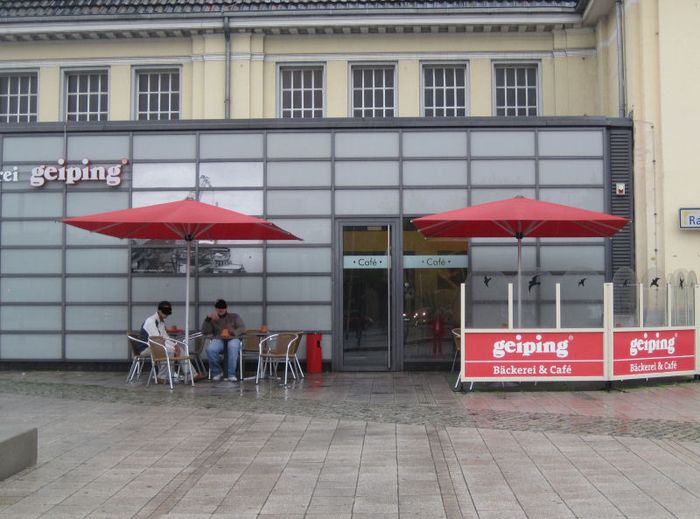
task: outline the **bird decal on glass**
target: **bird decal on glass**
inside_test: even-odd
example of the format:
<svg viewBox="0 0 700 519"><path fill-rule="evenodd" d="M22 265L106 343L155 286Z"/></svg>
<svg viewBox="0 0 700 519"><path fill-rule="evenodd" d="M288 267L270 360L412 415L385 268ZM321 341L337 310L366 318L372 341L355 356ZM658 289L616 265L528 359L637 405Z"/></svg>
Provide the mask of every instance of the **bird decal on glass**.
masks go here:
<svg viewBox="0 0 700 519"><path fill-rule="evenodd" d="M585 283L587 279L587 278L584 277L578 281L578 286L585 287Z"/></svg>
<svg viewBox="0 0 700 519"><path fill-rule="evenodd" d="M650 287L655 287L659 288L659 285L660 277L654 277L650 283Z"/></svg>
<svg viewBox="0 0 700 519"><path fill-rule="evenodd" d="M537 279L541 276L538 275L534 275L529 281L528 286L528 292L530 292L533 287L541 285L541 282Z"/></svg>
<svg viewBox="0 0 700 519"><path fill-rule="evenodd" d="M684 280L681 276L679 279L679 288L683 289L684 287Z"/></svg>
<svg viewBox="0 0 700 519"><path fill-rule="evenodd" d="M485 275L483 277L483 282L484 284L488 289L489 285L489 284L492 279L493 278Z"/></svg>
<svg viewBox="0 0 700 519"><path fill-rule="evenodd" d="M629 283L629 280L627 279L626 278L623 282L623 287L628 287Z"/></svg>

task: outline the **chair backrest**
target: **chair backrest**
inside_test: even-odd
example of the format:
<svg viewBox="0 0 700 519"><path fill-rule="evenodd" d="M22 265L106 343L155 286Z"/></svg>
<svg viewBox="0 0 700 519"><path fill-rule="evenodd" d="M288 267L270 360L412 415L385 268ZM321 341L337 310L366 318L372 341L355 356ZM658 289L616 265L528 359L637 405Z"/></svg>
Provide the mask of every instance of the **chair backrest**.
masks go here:
<svg viewBox="0 0 700 519"><path fill-rule="evenodd" d="M456 351L460 351L461 347L461 329L459 328L453 328L451 331Z"/></svg>
<svg viewBox="0 0 700 519"><path fill-rule="evenodd" d="M297 337L294 340L291 347L290 354L291 356L295 356L297 353L301 343L304 332L294 332Z"/></svg>
<svg viewBox="0 0 700 519"><path fill-rule="evenodd" d="M148 348L149 344L145 342L140 339L140 333L137 329L136 331L127 332L128 343L132 356L136 357L140 355L142 351Z"/></svg>
<svg viewBox="0 0 700 519"><path fill-rule="evenodd" d="M151 352L151 356L154 361L164 361L168 359L167 348L166 350L165 341L166 341L165 337L159 336L151 336L149 339L150 350Z"/></svg>
<svg viewBox="0 0 700 519"><path fill-rule="evenodd" d="M263 348L263 353L268 353L276 355L288 355L291 351L294 342L297 337L297 334L289 332L281 332L265 338L260 344L265 346Z"/></svg>
<svg viewBox="0 0 700 519"><path fill-rule="evenodd" d="M248 353L258 353L259 349L259 345L261 340L261 337L257 335L247 333L241 336L240 335L241 345L241 351Z"/></svg>

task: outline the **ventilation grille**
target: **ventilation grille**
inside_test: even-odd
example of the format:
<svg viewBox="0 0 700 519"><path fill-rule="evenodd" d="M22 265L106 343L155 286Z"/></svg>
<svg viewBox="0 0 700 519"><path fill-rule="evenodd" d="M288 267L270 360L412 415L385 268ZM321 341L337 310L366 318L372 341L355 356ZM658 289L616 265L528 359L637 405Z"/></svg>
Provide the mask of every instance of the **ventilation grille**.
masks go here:
<svg viewBox="0 0 700 519"><path fill-rule="evenodd" d="M634 242L634 196L632 150L632 131L625 129L614 129L609 132L610 165L611 175L611 214L627 218L632 221L612 238L611 255L612 274L622 267L628 267L635 271ZM626 187L626 195L620 196L615 194L615 183L624 183Z"/></svg>

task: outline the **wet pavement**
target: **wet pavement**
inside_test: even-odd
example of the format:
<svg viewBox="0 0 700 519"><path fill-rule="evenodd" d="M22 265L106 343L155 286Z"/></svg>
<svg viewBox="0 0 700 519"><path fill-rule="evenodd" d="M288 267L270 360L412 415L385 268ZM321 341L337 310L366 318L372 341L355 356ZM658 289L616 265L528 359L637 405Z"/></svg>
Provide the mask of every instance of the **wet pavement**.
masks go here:
<svg viewBox="0 0 700 519"><path fill-rule="evenodd" d="M125 374L116 373L0 371L0 417L3 422L39 428L39 459L38 464L0 483L0 518L122 517L157 518L419 518L700 517L700 383L688 380L616 385L610 392L595 386L531 385L504 387L494 384L477 386L473 393L452 393L451 378L444 373L338 374L314 375L285 388L275 381L200 383L195 387L179 384L172 392L166 387L124 383Z"/></svg>

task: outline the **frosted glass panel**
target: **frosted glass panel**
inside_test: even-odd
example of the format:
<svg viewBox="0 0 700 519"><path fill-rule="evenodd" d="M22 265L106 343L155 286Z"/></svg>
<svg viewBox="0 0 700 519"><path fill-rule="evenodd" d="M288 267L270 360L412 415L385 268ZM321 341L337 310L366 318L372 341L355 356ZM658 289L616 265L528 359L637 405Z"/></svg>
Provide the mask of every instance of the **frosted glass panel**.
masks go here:
<svg viewBox="0 0 700 519"><path fill-rule="evenodd" d="M329 186L331 182L331 167L330 162L271 162L268 164L267 179L268 186Z"/></svg>
<svg viewBox="0 0 700 519"><path fill-rule="evenodd" d="M262 158L263 154L263 134L241 134L225 135L213 134L200 136L200 155L202 159L231 158L240 158L245 159L258 158Z"/></svg>
<svg viewBox="0 0 700 519"><path fill-rule="evenodd" d="M513 238L511 246L473 246L471 250L471 266L474 271L482 271L486 272L501 271L513 272L517 271L517 242ZM524 271L535 270L536 266L535 255L535 247L523 246L522 253L522 267Z"/></svg>
<svg viewBox="0 0 700 519"><path fill-rule="evenodd" d="M113 278L109 277L93 278L79 278L66 278L66 301L71 302L127 302L128 282L127 278Z"/></svg>
<svg viewBox="0 0 700 519"><path fill-rule="evenodd" d="M63 136L51 137L35 137L31 136L15 137L5 137L3 140L3 159L5 163L13 161L30 161L38 165L42 162L48 162L53 163L63 156Z"/></svg>
<svg viewBox="0 0 700 519"><path fill-rule="evenodd" d="M267 193L267 205L268 214L273 215L321 215L330 214L331 207L330 198L330 192L325 190L313 191L303 191L271 191Z"/></svg>
<svg viewBox="0 0 700 519"><path fill-rule="evenodd" d="M217 299L222 298L226 300L229 304L240 301L263 301L263 287L262 278L258 277L228 277L200 277L199 300L203 303L211 300L211 308Z"/></svg>
<svg viewBox="0 0 700 519"><path fill-rule="evenodd" d="M540 258L541 270L549 270L566 271L583 267L587 269L605 271L605 250L604 246L564 246L552 247L542 246L540 250Z"/></svg>
<svg viewBox="0 0 700 519"><path fill-rule="evenodd" d="M604 166L602 160L541 160L539 164L540 172L540 183L545 184L602 184L604 181Z"/></svg>
<svg viewBox="0 0 700 519"><path fill-rule="evenodd" d="M331 272L331 248L272 248L267 250L267 266L269 272Z"/></svg>
<svg viewBox="0 0 700 519"><path fill-rule="evenodd" d="M297 302L322 302L331 300L331 277L310 277L299 276L297 277L271 277L267 279L267 293L268 301Z"/></svg>
<svg viewBox="0 0 700 519"><path fill-rule="evenodd" d="M272 133L268 135L268 144L267 153L269 158L329 158L331 154L331 137L329 133Z"/></svg>
<svg viewBox="0 0 700 519"><path fill-rule="evenodd" d="M399 194L397 190L350 190L336 191L335 196L335 210L336 214L341 215L379 214L390 214L397 213L399 209Z"/></svg>
<svg viewBox="0 0 700 519"><path fill-rule="evenodd" d="M52 334L23 334L6 334L0 335L0 353L3 360L20 360L24 359L37 360L56 360L61 359L61 336Z"/></svg>
<svg viewBox="0 0 700 519"><path fill-rule="evenodd" d="M467 206L467 193L466 189L438 190L405 189L403 193L403 198L404 212L408 214L424 214L444 211L461 208Z"/></svg>
<svg viewBox="0 0 700 519"><path fill-rule="evenodd" d="M395 161L337 161L335 164L335 183L339 186L362 186L385 185L398 185L399 181L399 163Z"/></svg>
<svg viewBox="0 0 700 519"><path fill-rule="evenodd" d="M45 221L41 222L27 221L6 221L1 224L0 240L4 246L19 245L35 245L40 244L46 246L61 245L62 239L63 224L55 221Z"/></svg>
<svg viewBox="0 0 700 519"><path fill-rule="evenodd" d="M275 330L305 331L326 330L331 329L331 307L327 306L311 305L307 306L301 305L268 305L268 325L270 329Z"/></svg>
<svg viewBox="0 0 700 519"><path fill-rule="evenodd" d="M132 305L131 313L132 319L132 329L139 330L146 318L152 315L156 312L156 307L158 302L163 299L168 299L167 297L161 298L156 295L157 299L150 306L142 305ZM170 326L174 325L180 328L184 328L185 322L185 308L184 304L173 304L173 314L167 317L166 326ZM195 330L199 328L199 324L195 321L195 307L192 303L190 306L190 330ZM184 290L182 297L184 300ZM184 280L183 282L183 291L184 289ZM202 318L205 317L203 313Z"/></svg>
<svg viewBox="0 0 700 519"><path fill-rule="evenodd" d="M61 217L63 212L63 195L60 193L42 193L33 192L29 193L2 193L2 199L1 213L3 217L21 218L24 217Z"/></svg>
<svg viewBox="0 0 700 519"><path fill-rule="evenodd" d="M136 135L133 141L133 151L135 160L146 159L168 159L172 160L183 159L195 160L195 135Z"/></svg>
<svg viewBox="0 0 700 519"><path fill-rule="evenodd" d="M7 330L28 332L26 330L41 331L61 330L62 324L60 306L50 306L32 305L31 307L23 306L12 306L6 305L2 307L0 314L0 329L7 331ZM39 314L41 319L36 319Z"/></svg>
<svg viewBox="0 0 700 519"><path fill-rule="evenodd" d="M108 245L124 245L128 243L121 239L97 233L91 232L71 226L65 226L66 234L66 241L68 245L89 245L93 246Z"/></svg>
<svg viewBox="0 0 700 519"><path fill-rule="evenodd" d="M128 250L124 249L71 249L66 252L66 272L70 274L113 273L127 273L129 265L128 258Z"/></svg>
<svg viewBox="0 0 700 519"><path fill-rule="evenodd" d="M471 205L475 205L488 202L508 199L520 195L531 198L535 198L535 193L534 189L522 188L514 188L512 189L473 189L471 193Z"/></svg>
<svg viewBox="0 0 700 519"><path fill-rule="evenodd" d="M102 161L108 161L112 160L117 161L129 157L129 136L70 136L68 139L68 161L78 161L87 158L91 160L98 159Z"/></svg>
<svg viewBox="0 0 700 519"><path fill-rule="evenodd" d="M129 207L129 198L127 192L94 192L68 193L67 198L67 216L79 216L102 212L125 209Z"/></svg>
<svg viewBox="0 0 700 519"><path fill-rule="evenodd" d="M132 278L132 300L136 302L152 302L154 310L151 313L155 312L155 307L160 300L180 301L184 301L186 288L185 285L185 275L169 278L145 277L136 277ZM190 278L190 293L194 295L194 280Z"/></svg>
<svg viewBox="0 0 700 519"><path fill-rule="evenodd" d="M252 216L258 216L263 214L263 192L258 190L251 191L206 191L200 192L199 198L202 202L243 213Z"/></svg>
<svg viewBox="0 0 700 519"><path fill-rule="evenodd" d="M533 156L535 148L534 133L530 131L476 131L471 133L471 156Z"/></svg>
<svg viewBox="0 0 700 519"><path fill-rule="evenodd" d="M364 133L352 132L346 133L336 133L336 141L335 155L340 158L347 157L367 158L376 157L397 157L399 153L399 137L397 132L368 132Z"/></svg>
<svg viewBox="0 0 700 519"><path fill-rule="evenodd" d="M523 160L475 160L471 162L472 171L471 176L472 185L492 185L515 184L535 184L535 161Z"/></svg>
<svg viewBox="0 0 700 519"><path fill-rule="evenodd" d="M130 358L129 348L124 332L120 334L112 334L108 333L100 334L68 334L66 337L66 359L104 360L121 360Z"/></svg>
<svg viewBox="0 0 700 519"><path fill-rule="evenodd" d="M196 167L194 163L148 164L139 163L132 166L133 172L133 178L132 182L134 188L184 187L194 187L196 183Z"/></svg>
<svg viewBox="0 0 700 519"><path fill-rule="evenodd" d="M21 302L41 303L48 302L60 302L62 298L61 278L33 278L4 278L0 284L0 288L1 298L4 303Z"/></svg>
<svg viewBox="0 0 700 519"><path fill-rule="evenodd" d="M407 132L403 134L403 154L407 157L465 157L467 153L467 136L466 132L444 132L435 131L431 132Z"/></svg>
<svg viewBox="0 0 700 519"><path fill-rule="evenodd" d="M594 131L542 131L538 133L539 141L539 154L542 156L603 156L603 135L601 131L596 130Z"/></svg>
<svg viewBox="0 0 700 519"><path fill-rule="evenodd" d="M584 209L601 212L605 210L604 203L604 193L603 189L570 188L566 189L540 189L540 200L568 205Z"/></svg>
<svg viewBox="0 0 700 519"><path fill-rule="evenodd" d="M275 224L302 239L304 243L331 243L331 219L269 219ZM270 240L269 243L290 243L286 240Z"/></svg>
<svg viewBox="0 0 700 519"><path fill-rule="evenodd" d="M99 306L95 305L85 306L69 306L66 307L66 330L85 330L126 331L128 324L127 322L128 310L127 306Z"/></svg>
<svg viewBox="0 0 700 519"><path fill-rule="evenodd" d="M199 188L236 187L261 187L263 184L263 162L218 162L216 163L201 163L199 173Z"/></svg>
<svg viewBox="0 0 700 519"><path fill-rule="evenodd" d="M132 195L132 207L141 207L149 205L177 201L186 199L191 192L186 191L146 191L142 192L134 192Z"/></svg>
<svg viewBox="0 0 700 519"><path fill-rule="evenodd" d="M3 274L61 274L62 258L61 250L7 249L0 252L0 265Z"/></svg>
<svg viewBox="0 0 700 519"><path fill-rule="evenodd" d="M403 177L405 185L421 185L425 186L436 185L467 185L467 165L466 161L405 161Z"/></svg>

